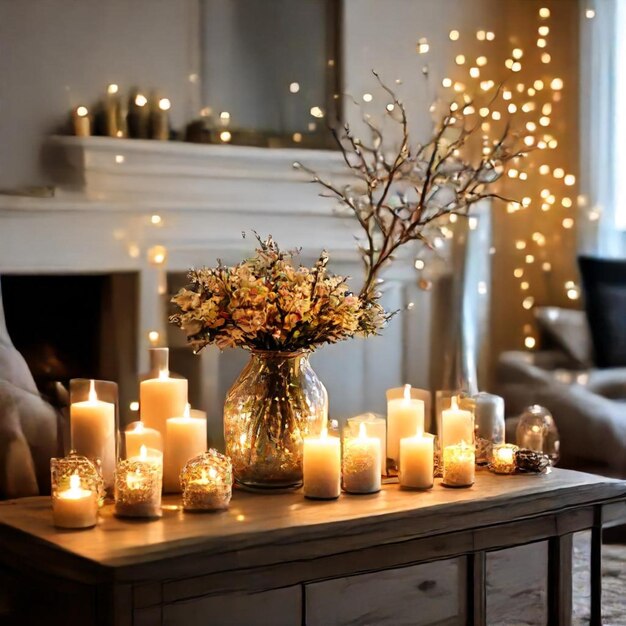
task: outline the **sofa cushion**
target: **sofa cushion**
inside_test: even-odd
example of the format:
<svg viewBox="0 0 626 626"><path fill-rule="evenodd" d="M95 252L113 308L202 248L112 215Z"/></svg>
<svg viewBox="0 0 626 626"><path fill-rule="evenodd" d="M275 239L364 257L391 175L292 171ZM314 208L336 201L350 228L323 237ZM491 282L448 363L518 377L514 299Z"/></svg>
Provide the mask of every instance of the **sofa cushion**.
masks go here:
<svg viewBox="0 0 626 626"><path fill-rule="evenodd" d="M568 355L574 361L573 365L583 368L590 368L593 364L593 344L585 311L555 307L537 307L534 312L537 322L542 333L554 344Z"/></svg>
<svg viewBox="0 0 626 626"><path fill-rule="evenodd" d="M585 306L592 337L596 365L603 368L626 366L626 260L611 260L588 257L578 257L585 297Z"/></svg>

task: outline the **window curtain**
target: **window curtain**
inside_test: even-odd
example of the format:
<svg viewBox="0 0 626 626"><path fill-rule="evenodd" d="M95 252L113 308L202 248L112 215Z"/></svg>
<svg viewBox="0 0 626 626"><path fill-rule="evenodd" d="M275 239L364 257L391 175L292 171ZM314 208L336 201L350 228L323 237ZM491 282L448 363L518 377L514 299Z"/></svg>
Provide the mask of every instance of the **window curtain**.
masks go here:
<svg viewBox="0 0 626 626"><path fill-rule="evenodd" d="M580 41L581 93L580 110L581 148L579 238L579 250L586 254L604 257L624 257L623 232L617 226L616 191L619 187L615 139L618 135L618 120L616 103L618 96L618 70L625 73L626 69L618 63L622 45L618 37L618 18L626 18L626 0L598 0L594 2L580 2ZM588 10L596 11L593 19L588 17ZM620 122L626 127L626 119Z"/></svg>

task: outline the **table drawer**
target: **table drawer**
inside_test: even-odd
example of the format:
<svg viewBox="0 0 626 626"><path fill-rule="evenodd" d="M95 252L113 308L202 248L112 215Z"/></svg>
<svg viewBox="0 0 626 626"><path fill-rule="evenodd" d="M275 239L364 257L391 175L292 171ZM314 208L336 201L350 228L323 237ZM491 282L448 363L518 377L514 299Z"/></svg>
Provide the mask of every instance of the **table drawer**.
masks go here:
<svg viewBox="0 0 626 626"><path fill-rule="evenodd" d="M465 557L359 575L309 584L305 586L306 626L359 626L384 625L395 626L409 625L414 626L465 624Z"/></svg>

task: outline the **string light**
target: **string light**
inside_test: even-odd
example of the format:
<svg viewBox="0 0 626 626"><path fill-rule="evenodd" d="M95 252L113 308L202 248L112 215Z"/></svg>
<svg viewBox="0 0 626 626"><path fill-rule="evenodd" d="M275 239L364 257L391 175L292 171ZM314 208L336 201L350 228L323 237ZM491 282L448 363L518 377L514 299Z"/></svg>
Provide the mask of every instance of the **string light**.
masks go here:
<svg viewBox="0 0 626 626"><path fill-rule="evenodd" d="M525 261L527 264L531 264L534 263L535 259L534 255L530 254L527 254L525 257Z"/></svg>
<svg viewBox="0 0 626 626"><path fill-rule="evenodd" d="M154 265L160 265L165 263L167 256L167 249L162 245L156 245L148 249L147 255L149 262Z"/></svg>
<svg viewBox="0 0 626 626"><path fill-rule="evenodd" d="M547 36L549 34L550 30L548 26L544 25L538 28L538 34L543 37Z"/></svg>
<svg viewBox="0 0 626 626"><path fill-rule="evenodd" d="M480 56L476 58L476 65L480 67L482 67L486 65L488 61L486 56Z"/></svg>
<svg viewBox="0 0 626 626"><path fill-rule="evenodd" d="M162 220L161 216L157 214L153 214L150 219L150 220L153 225L160 225L162 222Z"/></svg>
<svg viewBox="0 0 626 626"><path fill-rule="evenodd" d="M539 16L544 19L550 17L550 10L547 8L543 7L539 9Z"/></svg>
<svg viewBox="0 0 626 626"><path fill-rule="evenodd" d="M479 67L472 67L469 69L469 73L472 78L478 78L480 75L480 70L477 68Z"/></svg>
<svg viewBox="0 0 626 626"><path fill-rule="evenodd" d="M569 174L564 177L564 184L567 186L572 186L576 183L576 179L574 175L570 174Z"/></svg>
<svg viewBox="0 0 626 626"><path fill-rule="evenodd" d="M541 48L545 48L547 44L546 40L543 38L538 38L536 43L537 47Z"/></svg>
<svg viewBox="0 0 626 626"><path fill-rule="evenodd" d="M513 48L512 55L513 59L519 60L520 59L523 57L523 50L519 48L515 48L514 50Z"/></svg>
<svg viewBox="0 0 626 626"><path fill-rule="evenodd" d="M495 33L494 33L491 31L487 31L486 35L486 39L489 41L493 41L495 38Z"/></svg>
<svg viewBox="0 0 626 626"><path fill-rule="evenodd" d="M522 268L515 268L513 274L515 278L520 278L522 277L524 273L524 269Z"/></svg>
<svg viewBox="0 0 626 626"><path fill-rule="evenodd" d="M562 224L563 228L567 229L571 229L572 228L574 224L574 220L571 218L567 217L562 220Z"/></svg>
<svg viewBox="0 0 626 626"><path fill-rule="evenodd" d="M509 101L507 100L511 100L512 96L512 92L507 90L504 90L502 94L503 99Z"/></svg>
<svg viewBox="0 0 626 626"><path fill-rule="evenodd" d="M362 97L363 101L366 102L371 102L373 98L372 94L370 93L364 93Z"/></svg>
<svg viewBox="0 0 626 626"><path fill-rule="evenodd" d="M545 64L549 64L551 61L551 56L548 52L544 52L541 56L541 62Z"/></svg>
<svg viewBox="0 0 626 626"><path fill-rule="evenodd" d="M148 102L146 97L142 94L138 93L140 94L137 94L134 101L136 106L141 107L145 106Z"/></svg>
<svg viewBox="0 0 626 626"><path fill-rule="evenodd" d="M442 79L442 85L444 88L448 88L452 86L452 81L450 78L446 77Z"/></svg>
<svg viewBox="0 0 626 626"><path fill-rule="evenodd" d="M456 56L455 61L457 65L464 65L466 60L464 54L460 54Z"/></svg>
<svg viewBox="0 0 626 626"><path fill-rule="evenodd" d="M547 262L543 262L542 265L542 269L544 272L548 272L551 271L552 267L551 268L551 263Z"/></svg>
<svg viewBox="0 0 626 626"><path fill-rule="evenodd" d="M123 164L125 161L125 156L120 154L116 154L114 159L116 164Z"/></svg>
<svg viewBox="0 0 626 626"><path fill-rule="evenodd" d="M153 330L148 333L148 337L150 342L152 345L156 345L158 343L159 339L160 336L158 331Z"/></svg>
<svg viewBox="0 0 626 626"><path fill-rule="evenodd" d="M522 281L520 284L520 286L521 290L526 291L528 290L530 286L528 282L526 281Z"/></svg>
<svg viewBox="0 0 626 626"><path fill-rule="evenodd" d="M523 250L525 249L527 245L525 241L523 240L518 240L515 242L515 246L517 250Z"/></svg>
<svg viewBox="0 0 626 626"><path fill-rule="evenodd" d="M476 32L476 36L477 40L482 41L484 41L486 38L486 32L483 30L479 30Z"/></svg>
<svg viewBox="0 0 626 626"><path fill-rule="evenodd" d="M299 92L300 90L300 86L298 82L291 82L289 86L289 89L290 93L295 94Z"/></svg>
<svg viewBox="0 0 626 626"><path fill-rule="evenodd" d="M137 401L132 401L131 403L130 401L129 407L130 411L135 412L139 411L139 402Z"/></svg>
<svg viewBox="0 0 626 626"><path fill-rule="evenodd" d="M571 198L567 197L563 197L561 201L561 205L566 208L571 208L573 204Z"/></svg>
<svg viewBox="0 0 626 626"><path fill-rule="evenodd" d="M532 308L534 304L534 298L531 296L529 296L523 299L522 305L524 309L528 310Z"/></svg>
<svg viewBox="0 0 626 626"><path fill-rule="evenodd" d="M460 34L458 30L451 30L449 33L449 39L452 41L457 41L459 38Z"/></svg>
<svg viewBox="0 0 626 626"><path fill-rule="evenodd" d="M292 141L293 139L294 143L300 143L302 140L302 134L298 132L294 132L292 136Z"/></svg>
<svg viewBox="0 0 626 626"><path fill-rule="evenodd" d="M107 93L111 95L117 94L119 90L119 86L116 84L112 83L107 86Z"/></svg>
<svg viewBox="0 0 626 626"><path fill-rule="evenodd" d="M555 168L553 171L553 177L556 179L562 179L565 175L565 173L563 169L561 168Z"/></svg>
<svg viewBox="0 0 626 626"><path fill-rule="evenodd" d="M536 342L535 338L531 336L527 336L526 338L525 336L524 344L526 348L531 349L535 347L536 343Z"/></svg>
<svg viewBox="0 0 626 626"><path fill-rule="evenodd" d="M546 116L542 116L539 120L540 125L544 127L546 127L550 125L550 118Z"/></svg>
<svg viewBox="0 0 626 626"><path fill-rule="evenodd" d="M585 17L588 19L593 19L595 16L595 10L590 8L585 10Z"/></svg>
<svg viewBox="0 0 626 626"><path fill-rule="evenodd" d="M563 88L564 84L562 79L557 77L552 80L550 84L551 89L552 89L556 91L560 90Z"/></svg>
<svg viewBox="0 0 626 626"><path fill-rule="evenodd" d="M418 40L417 47L417 52L420 54L424 54L428 52L429 50L429 46L428 41L426 38L422 38Z"/></svg>
<svg viewBox="0 0 626 626"><path fill-rule="evenodd" d="M231 141L232 137L231 133L229 131L225 130L220 132L219 137L221 142L227 143Z"/></svg>
<svg viewBox="0 0 626 626"><path fill-rule="evenodd" d="M310 110L310 115L316 118L322 118L324 117L324 113L322 109L318 106L312 106Z"/></svg>

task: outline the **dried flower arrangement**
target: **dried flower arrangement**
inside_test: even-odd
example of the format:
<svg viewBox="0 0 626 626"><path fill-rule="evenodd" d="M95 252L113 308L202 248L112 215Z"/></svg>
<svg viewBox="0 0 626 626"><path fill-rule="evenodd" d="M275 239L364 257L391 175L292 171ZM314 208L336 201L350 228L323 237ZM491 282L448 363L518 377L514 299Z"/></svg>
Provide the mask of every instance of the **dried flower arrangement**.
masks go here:
<svg viewBox="0 0 626 626"><path fill-rule="evenodd" d="M411 242L421 242L429 246L438 226L446 224L450 215L467 216L472 206L481 201L491 199L516 202L499 195L496 185L511 163L526 156L528 149L523 149L522 137L506 122L498 136L492 139L484 133L482 116L476 115L478 109L487 109L499 97L502 86L495 88L493 95L483 96L488 102L480 103L465 94L448 102L442 102L430 108L438 116L432 136L426 142L414 142L410 137L405 106L393 90L383 83L377 73L373 72L379 84L392 101L386 106L385 114L399 125L400 139L396 148L388 146L380 127L367 115L362 118L372 136L368 144L357 137L347 123L341 131L331 128L332 134L353 179L348 185L340 186L322 177L301 163L295 163L294 167L313 175L312 182L320 184L325 190L321 195L334 198L356 218L361 232L358 246L365 268L365 279L360 295L366 298L378 298L377 286L381 272L397 253L399 248Z"/></svg>
<svg viewBox="0 0 626 626"><path fill-rule="evenodd" d="M197 352L209 344L215 344L221 349L229 347L290 352L313 349L325 343L334 343L360 335L365 336L375 334L383 327L389 317L375 298L367 294L359 296L352 293L345 277L331 274L327 269L328 256L324 251L311 269L295 263L296 251L283 252L271 236L264 240L257 236L258 247L254 256L231 267L219 263L216 267L190 270L190 285L179 292L172 300L179 310L169 319L186 333L189 342Z"/></svg>

